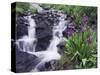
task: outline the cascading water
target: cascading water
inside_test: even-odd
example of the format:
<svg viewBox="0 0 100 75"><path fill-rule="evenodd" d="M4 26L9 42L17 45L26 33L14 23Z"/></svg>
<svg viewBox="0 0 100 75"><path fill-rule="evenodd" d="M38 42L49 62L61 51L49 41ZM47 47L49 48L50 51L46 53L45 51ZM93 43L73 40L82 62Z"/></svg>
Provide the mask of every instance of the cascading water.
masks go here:
<svg viewBox="0 0 100 75"><path fill-rule="evenodd" d="M67 22L69 21L65 20L66 16L66 14L64 14L61 12L60 12L56 14L60 17L58 17L59 22L57 25L56 23L51 27L53 27L52 30L52 40L51 38L50 43L46 50L38 51L36 51L36 49L37 41L38 41L36 37L36 26L35 19L32 18L32 15L26 16L23 18L27 19L29 24L28 29L28 35L25 35L21 38L17 40L16 39L16 44L18 47L20 51L25 52L29 54L35 55L36 56L40 59L42 60L35 66L34 71L39 71L39 67L42 66L47 62L49 62L53 60L58 60L62 57L61 56L58 52L58 48L57 45L61 43L59 42L62 42L64 38L63 39L63 34L62 34L64 30L65 30L67 26L65 26L69 23ZM48 10L48 12L54 12L54 10L52 11L53 10Z"/></svg>
<svg viewBox="0 0 100 75"><path fill-rule="evenodd" d="M63 34L61 33L65 30L67 21L65 21L66 15L61 14L61 17L59 19L59 24L55 26L53 26L53 35L52 33L53 37L51 41L49 46L46 51L38 52L34 52L30 54L33 54L39 57L42 56L43 57L41 62L35 67L35 71L38 71L37 68L38 70L38 67L42 65L46 62L48 62L54 60L58 60L62 57L61 56L58 52L58 48L57 45L61 43L59 42L61 42L65 39L63 39Z"/></svg>
<svg viewBox="0 0 100 75"><path fill-rule="evenodd" d="M17 40L16 42L20 50L26 52L26 51L30 51L34 52L35 50L36 42L35 31L35 27L36 25L34 19L31 18L31 14L30 16L24 17L24 18L28 20L29 24L28 29L28 35L23 36L22 38ZM20 46L21 42L22 44L22 49Z"/></svg>

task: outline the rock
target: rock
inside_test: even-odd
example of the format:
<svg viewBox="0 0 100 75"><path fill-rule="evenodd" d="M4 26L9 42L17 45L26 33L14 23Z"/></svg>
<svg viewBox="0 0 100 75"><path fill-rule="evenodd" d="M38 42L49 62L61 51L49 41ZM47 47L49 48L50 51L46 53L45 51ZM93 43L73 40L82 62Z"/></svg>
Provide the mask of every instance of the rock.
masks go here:
<svg viewBox="0 0 100 75"><path fill-rule="evenodd" d="M28 21L23 18L25 17L21 16L18 16L16 22L16 38L18 39L25 35L28 35L28 30L27 25L28 27L27 23L28 25Z"/></svg>
<svg viewBox="0 0 100 75"><path fill-rule="evenodd" d="M34 55L29 54L24 52L22 52L16 49L16 71L17 73L24 72L30 72L33 68L34 70L34 68L40 61L41 60Z"/></svg>
<svg viewBox="0 0 100 75"><path fill-rule="evenodd" d="M35 51L37 52L39 51L43 51L47 50L47 49L50 44L50 40L52 39L53 35L52 36L53 32L53 27L54 25L58 25L59 21L59 20L60 15L58 14L63 12L60 12L52 10L50 12L47 8L47 10L43 11L43 13L37 13L33 14L29 12L28 14L28 12L22 15L18 16L16 21L17 25L16 26L17 29L16 32L17 30L16 35L17 39L18 39L25 35L28 35L28 27L26 26L30 26L28 24L28 20L27 20L23 17L32 14L30 15L34 15L31 17L35 20L36 26L36 31L35 29L36 33L35 32L36 36L35 36L37 40L36 43ZM42 60L34 55L30 54L29 54L25 52L19 51L21 50L16 49L16 71L19 72L27 72L32 71L35 67L35 66ZM64 68L59 64L59 62L55 60L51 60L51 61L44 63L37 68L41 71L59 70ZM58 48L58 52L59 54L63 54L64 50L65 46L64 48L64 43L62 42L57 46ZM63 33L63 36L67 37L66 33L66 29ZM22 46L23 48L23 45Z"/></svg>
<svg viewBox="0 0 100 75"><path fill-rule="evenodd" d="M57 45L58 49L58 53L62 55L64 53L65 47L65 42L62 42Z"/></svg>
<svg viewBox="0 0 100 75"><path fill-rule="evenodd" d="M43 38L38 38L37 44L36 47L36 51L45 51L49 45L50 43L50 39L53 37L49 35Z"/></svg>
<svg viewBox="0 0 100 75"><path fill-rule="evenodd" d="M39 27L37 28L36 29L36 37L39 38L43 38L48 37L46 36L52 37L52 30L48 28L45 28Z"/></svg>

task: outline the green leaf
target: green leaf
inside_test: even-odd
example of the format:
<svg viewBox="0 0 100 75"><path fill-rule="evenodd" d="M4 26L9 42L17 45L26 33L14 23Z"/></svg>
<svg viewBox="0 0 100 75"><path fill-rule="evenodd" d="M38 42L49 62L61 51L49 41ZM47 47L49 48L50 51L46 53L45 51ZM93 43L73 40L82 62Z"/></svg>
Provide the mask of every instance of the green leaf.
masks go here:
<svg viewBox="0 0 100 75"><path fill-rule="evenodd" d="M85 66L87 59L85 58L83 59L82 60L83 66Z"/></svg>

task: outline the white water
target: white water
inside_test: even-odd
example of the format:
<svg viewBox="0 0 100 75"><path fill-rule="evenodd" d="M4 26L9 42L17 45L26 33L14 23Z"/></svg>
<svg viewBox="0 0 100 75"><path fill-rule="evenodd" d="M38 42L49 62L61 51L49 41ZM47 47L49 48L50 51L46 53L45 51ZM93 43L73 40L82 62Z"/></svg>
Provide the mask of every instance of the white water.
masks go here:
<svg viewBox="0 0 100 75"><path fill-rule="evenodd" d="M37 39L35 37L36 32L35 31L35 27L36 25L34 19L31 18L31 16L28 16L27 18L29 22L30 27L29 25L28 30L28 37L27 35L22 37L22 38L17 40L16 43L20 50L24 52L26 52L30 54L32 54L36 56L41 59L41 62L36 65L34 69L34 71L38 71L38 67L41 65L42 65L46 62L48 62L52 60L58 60L62 57L61 56L58 52L57 44L58 45L62 40L63 42L63 37L62 33L65 29L67 27L65 23L66 23L68 22L63 19L65 19L65 15L63 14L58 14L60 15L59 20L59 24L53 27L53 34L52 32L53 37L51 41L50 39L50 44L48 48L46 49L48 50L35 52L36 43L35 45L34 42L36 42ZM23 42L23 48L20 47L20 42ZM30 50L31 49L33 50Z"/></svg>
<svg viewBox="0 0 100 75"><path fill-rule="evenodd" d="M28 51L29 54L31 54L35 55L43 60L37 65L36 66L34 70L37 71L38 71L38 67L46 62L48 62L52 60L58 60L62 57L61 56L58 52L57 44L58 45L62 40L63 42L63 37L62 33L65 29L66 28L66 24L64 24L68 22L63 19L65 19L65 15L61 14L61 17L58 19L60 20L58 25L54 26L53 28L53 32L52 36L53 34L53 39L51 41L49 46L46 51L32 52ZM58 34L58 35L57 36L57 34Z"/></svg>
<svg viewBox="0 0 100 75"><path fill-rule="evenodd" d="M29 35L26 35L21 38L17 40L16 39L16 43L18 47L21 51L28 52L26 51L31 51L34 52L35 50L36 44L35 43L37 39L36 40L35 33L35 29L36 25L34 19L31 18L31 15L23 18L27 19L29 21L28 34ZM24 44L22 46L24 47L20 47L20 43L22 42ZM31 49L32 50L30 50L30 49Z"/></svg>

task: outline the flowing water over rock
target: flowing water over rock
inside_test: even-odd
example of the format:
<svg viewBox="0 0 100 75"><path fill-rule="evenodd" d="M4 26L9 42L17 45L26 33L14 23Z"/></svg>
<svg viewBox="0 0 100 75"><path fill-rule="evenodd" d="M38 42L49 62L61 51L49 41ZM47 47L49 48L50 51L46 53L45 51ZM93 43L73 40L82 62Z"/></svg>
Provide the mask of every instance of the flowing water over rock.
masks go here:
<svg viewBox="0 0 100 75"><path fill-rule="evenodd" d="M55 61L60 60L61 56L61 52L64 50L60 49L60 45L64 40L63 32L64 32L67 27L68 23L69 25L70 20L67 19L67 14L65 14L61 11L52 9L46 10L40 9L43 11L32 14L29 11L27 15L23 16L18 16L16 22L17 20L17 25L16 23L17 28L17 32L16 37L17 37L16 42L16 69L18 72L35 71L45 71L48 67L52 67L48 69L50 70L54 70L53 69L51 62L51 61Z"/></svg>

